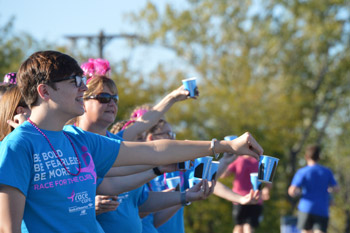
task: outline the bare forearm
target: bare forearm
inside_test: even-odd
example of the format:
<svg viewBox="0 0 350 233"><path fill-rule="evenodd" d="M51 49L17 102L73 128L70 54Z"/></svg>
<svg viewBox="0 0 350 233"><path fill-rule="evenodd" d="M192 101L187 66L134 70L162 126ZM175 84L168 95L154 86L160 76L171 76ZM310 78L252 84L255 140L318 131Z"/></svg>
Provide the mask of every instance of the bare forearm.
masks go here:
<svg viewBox="0 0 350 233"><path fill-rule="evenodd" d="M149 165L132 165L134 166L129 166L113 167L109 170L105 177L126 176L142 172L150 169L154 167L155 166Z"/></svg>
<svg viewBox="0 0 350 233"><path fill-rule="evenodd" d="M126 129L125 130L123 138L128 141L132 141L135 140L136 136L143 132L147 131L148 130L155 125L164 114L164 113L168 111L173 104L175 103L175 99L169 94L165 97L156 105L149 111L147 112L140 118L131 126Z"/></svg>
<svg viewBox="0 0 350 233"><path fill-rule="evenodd" d="M4 185L0 185L0 232L4 232L19 233L21 232L21 223L23 216L24 209L25 203L25 196L18 189L8 186Z"/></svg>
<svg viewBox="0 0 350 233"><path fill-rule="evenodd" d="M177 206L170 207L161 211L154 213L154 218L153 223L156 228L160 227L162 225L166 222L180 209L181 209L182 205L175 205Z"/></svg>
<svg viewBox="0 0 350 233"><path fill-rule="evenodd" d="M212 155L212 152L210 148L210 141L187 141L165 140L158 140L156 141L148 142L144 143L130 142L123 142L120 148L120 151L117 160L116 166L123 166L137 164L164 165L193 159L200 157ZM222 143L218 143L215 149L219 152L231 149L223 141Z"/></svg>
<svg viewBox="0 0 350 233"><path fill-rule="evenodd" d="M217 196L225 199L232 202L240 203L242 196L232 191L231 189L220 182L218 181L214 189L214 194Z"/></svg>
<svg viewBox="0 0 350 233"><path fill-rule="evenodd" d="M142 212L153 212L165 209L166 208L181 204L181 193L179 192L149 192L149 196L147 200L144 204L139 207L139 211Z"/></svg>
<svg viewBox="0 0 350 233"><path fill-rule="evenodd" d="M221 153L225 152L238 155L248 155L258 159L263 152L262 148L250 134L247 132L234 140L230 141L217 141L213 143L213 148L211 148L211 141L187 141L165 140L159 140L148 142L132 142L122 141L120 147L119 154L113 166L145 165L165 165L197 158L205 156L213 155L213 153Z"/></svg>

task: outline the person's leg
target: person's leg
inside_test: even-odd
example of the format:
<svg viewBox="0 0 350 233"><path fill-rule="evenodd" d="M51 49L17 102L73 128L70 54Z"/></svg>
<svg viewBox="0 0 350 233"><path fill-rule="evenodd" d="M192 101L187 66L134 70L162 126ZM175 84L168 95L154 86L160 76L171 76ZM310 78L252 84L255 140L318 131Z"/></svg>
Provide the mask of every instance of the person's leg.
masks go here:
<svg viewBox="0 0 350 233"><path fill-rule="evenodd" d="M243 233L243 226L245 222L244 219L244 206L243 206L239 204L237 205L233 205L233 210L232 214L235 225L233 229L233 233Z"/></svg>
<svg viewBox="0 0 350 233"><path fill-rule="evenodd" d="M313 231L311 230L302 230L301 233L313 233Z"/></svg>
<svg viewBox="0 0 350 233"><path fill-rule="evenodd" d="M245 223L243 226L243 233L253 233L254 232L254 228L248 223Z"/></svg>
<svg viewBox="0 0 350 233"><path fill-rule="evenodd" d="M246 205L246 224L244 224L244 233L252 233L256 230L255 229L259 227L259 219L262 214L262 205L258 205L260 204L256 205Z"/></svg>
<svg viewBox="0 0 350 233"><path fill-rule="evenodd" d="M326 233L320 230L317 229L312 232L314 233Z"/></svg>
<svg viewBox="0 0 350 233"><path fill-rule="evenodd" d="M302 230L300 231L303 233L310 233L314 232L312 230L313 223L312 216L310 214L298 211L298 216L297 227Z"/></svg>
<svg viewBox="0 0 350 233"><path fill-rule="evenodd" d="M240 225L236 224L233 229L233 233L243 233L243 225Z"/></svg>
<svg viewBox="0 0 350 233"><path fill-rule="evenodd" d="M313 225L313 232L316 233L323 233L327 232L329 218L327 217L320 216L314 215L312 215L314 224Z"/></svg>

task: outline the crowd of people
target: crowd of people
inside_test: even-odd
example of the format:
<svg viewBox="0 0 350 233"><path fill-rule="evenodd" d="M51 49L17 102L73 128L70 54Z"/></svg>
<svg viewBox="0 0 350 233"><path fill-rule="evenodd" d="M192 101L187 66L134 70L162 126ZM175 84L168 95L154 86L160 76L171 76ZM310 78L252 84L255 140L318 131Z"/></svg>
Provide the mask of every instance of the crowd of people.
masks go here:
<svg viewBox="0 0 350 233"><path fill-rule="evenodd" d="M189 91L182 86L172 91L154 106L146 105L136 108L128 119L114 124L118 111L119 98L117 85L110 77L110 66L108 60L98 59L90 59L80 66L74 58L56 51L41 51L33 54L21 64L17 73L8 73L0 87L0 132L1 136L0 153L0 232L93 232L178 233L185 232L183 215L185 206L193 202L207 199L212 193L234 203L233 217L236 224L233 233L253 232L259 226L259 218L262 213L262 201L269 199L270 186L266 185L261 191L252 189L249 174L258 171L258 158L264 151L251 134L247 132L231 141L213 139L206 141L177 140L171 126L166 120L164 115L174 104L188 99ZM217 177L225 177L231 174L235 175L232 189L216 180L209 181L205 179L190 187L189 180L191 169L183 170L178 167L178 163L206 156L211 156L219 153L225 154L220 160ZM298 195L304 188L304 178L300 175L293 182L288 192L293 196ZM180 177L180 190L168 189L167 180L174 177ZM328 187L337 187L334 178L324 171L329 178L329 182L324 184ZM308 219L307 231L311 223Z"/></svg>

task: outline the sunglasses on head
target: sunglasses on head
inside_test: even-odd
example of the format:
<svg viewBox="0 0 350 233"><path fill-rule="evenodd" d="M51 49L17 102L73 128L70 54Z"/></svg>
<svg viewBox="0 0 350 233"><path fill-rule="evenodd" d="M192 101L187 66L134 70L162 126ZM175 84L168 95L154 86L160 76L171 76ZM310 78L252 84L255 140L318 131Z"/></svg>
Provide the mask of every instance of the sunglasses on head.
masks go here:
<svg viewBox="0 0 350 233"><path fill-rule="evenodd" d="M71 76L60 79L52 81L53 82L59 82L67 80L75 79L75 84L77 88L78 86L78 88L82 86L82 84L83 82L85 86L87 82L87 78L84 76L74 75L72 76Z"/></svg>
<svg viewBox="0 0 350 233"><path fill-rule="evenodd" d="M111 99L112 100L117 104L118 104L119 99L118 95L112 95L108 93L100 93L100 94L88 96L83 99L95 99L101 103L110 103Z"/></svg>

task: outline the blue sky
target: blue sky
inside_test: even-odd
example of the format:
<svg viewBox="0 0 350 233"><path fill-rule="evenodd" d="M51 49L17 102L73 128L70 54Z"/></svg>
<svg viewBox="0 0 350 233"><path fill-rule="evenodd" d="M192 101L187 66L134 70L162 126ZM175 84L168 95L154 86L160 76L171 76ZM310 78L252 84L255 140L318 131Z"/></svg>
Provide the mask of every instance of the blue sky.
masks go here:
<svg viewBox="0 0 350 233"><path fill-rule="evenodd" d="M102 30L107 34L134 33L135 30L126 17L127 14L138 11L146 5L147 0L131 0L127 1L109 0L62 0L58 1L42 0L0 0L1 11L0 12L0 21L2 25L9 20L11 16L15 16L14 26L15 32L26 32L38 40L46 40L52 43L63 45L69 45L70 41L63 36L67 35L96 35ZM125 46L127 42L117 39L110 42L105 48L105 57L113 61L117 61L124 58L132 56L133 62L137 64L139 69L147 69L157 63L160 57L164 60L164 57L173 58L170 53L159 48L151 48L152 52L147 48L131 49ZM166 0L153 0L160 9L167 3L175 4L178 8L183 6L184 0L178 0L174 1ZM147 61L144 59L147 54Z"/></svg>

